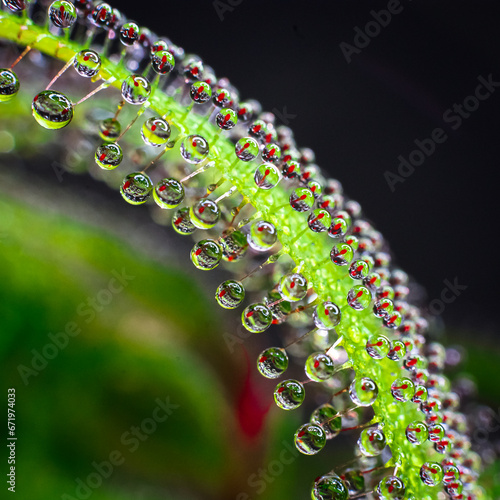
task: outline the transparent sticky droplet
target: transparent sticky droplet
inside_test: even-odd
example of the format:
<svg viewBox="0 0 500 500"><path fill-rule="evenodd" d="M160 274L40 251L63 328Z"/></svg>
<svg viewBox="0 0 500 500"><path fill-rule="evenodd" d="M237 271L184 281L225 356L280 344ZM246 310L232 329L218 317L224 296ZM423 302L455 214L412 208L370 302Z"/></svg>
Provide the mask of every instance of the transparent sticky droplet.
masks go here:
<svg viewBox="0 0 500 500"><path fill-rule="evenodd" d="M90 19L94 25L103 28L108 27L112 20L113 16L113 10L111 6L106 3L99 3L93 10L91 14Z"/></svg>
<svg viewBox="0 0 500 500"><path fill-rule="evenodd" d="M260 333L268 329L272 323L272 313L266 305L262 303L256 303L248 306L243 312L241 317L243 326L249 331L253 333Z"/></svg>
<svg viewBox="0 0 500 500"><path fill-rule="evenodd" d="M300 163L296 161L292 160L288 160L283 164L282 169L282 175L287 179L293 179L298 177L302 174L301 173Z"/></svg>
<svg viewBox="0 0 500 500"><path fill-rule="evenodd" d="M356 260L350 265L349 270L349 275L352 279L357 280L361 280L367 277L370 270L370 266L363 260Z"/></svg>
<svg viewBox="0 0 500 500"><path fill-rule="evenodd" d="M290 302L282 300L280 294L276 291L273 290L268 293L268 296L264 300L266 305L270 310L273 316L273 324L279 324L283 323L291 312L292 308Z"/></svg>
<svg viewBox="0 0 500 500"><path fill-rule="evenodd" d="M391 385L391 393L394 398L398 401L402 402L406 402L410 401L413 397L415 393L415 388L414 384L411 379L405 378L397 378Z"/></svg>
<svg viewBox="0 0 500 500"><path fill-rule="evenodd" d="M171 178L164 178L157 183L153 191L153 198L157 205L163 209L173 209L179 206L182 202L184 200L185 194L183 186L178 180Z"/></svg>
<svg viewBox="0 0 500 500"><path fill-rule="evenodd" d="M441 484L444 475L442 466L436 462L425 462L420 469L420 477L423 483L429 486L434 487Z"/></svg>
<svg viewBox="0 0 500 500"><path fill-rule="evenodd" d="M381 500L404 500L405 496L405 490L406 490L404 482L399 477L395 476L387 476L378 483L377 492Z"/></svg>
<svg viewBox="0 0 500 500"><path fill-rule="evenodd" d="M212 95L212 91L211 86L207 83L203 81L197 81L192 84L190 91L190 96L193 102L200 104L207 102L211 99Z"/></svg>
<svg viewBox="0 0 500 500"><path fill-rule="evenodd" d="M358 440L357 444L360 451L364 456L369 457L374 457L380 455L384 449L386 445L386 439L385 435L381 429L377 427L371 427L369 428L363 429Z"/></svg>
<svg viewBox="0 0 500 500"><path fill-rule="evenodd" d="M169 73L174 69L175 65L175 60L174 55L170 52L166 50L160 50L151 55L151 64L153 69L157 74L162 75Z"/></svg>
<svg viewBox="0 0 500 500"><path fill-rule="evenodd" d="M98 166L103 169L108 170L112 170L119 166L123 159L123 151L118 143L105 143L98 147L95 154L95 160Z"/></svg>
<svg viewBox="0 0 500 500"><path fill-rule="evenodd" d="M242 231L236 230L225 236L221 239L221 243L223 250L223 259L228 262L234 262L242 259L245 255L249 246L246 235Z"/></svg>
<svg viewBox="0 0 500 500"><path fill-rule="evenodd" d="M216 116L216 122L218 127L222 130L229 130L235 127L238 121L237 114L232 109L228 108L222 108Z"/></svg>
<svg viewBox="0 0 500 500"><path fill-rule="evenodd" d="M195 232L196 228L192 222L189 214L190 210L186 206L176 211L173 216L172 221L172 225L174 229L178 234L183 235L189 235Z"/></svg>
<svg viewBox="0 0 500 500"><path fill-rule="evenodd" d="M428 432L428 428L425 422L419 421L414 421L409 424L406 429L405 434L409 442L416 445L420 445L427 441L429 435Z"/></svg>
<svg viewBox="0 0 500 500"><path fill-rule="evenodd" d="M330 257L332 261L335 265L342 266L347 266L351 261L354 255L353 249L346 243L339 243L334 245L330 253Z"/></svg>
<svg viewBox="0 0 500 500"><path fill-rule="evenodd" d="M349 500L349 493L345 483L341 480L339 476L333 473L329 473L322 476L315 480L311 493L311 498L314 500Z"/></svg>
<svg viewBox="0 0 500 500"><path fill-rule="evenodd" d="M338 435L342 428L342 417L337 413L339 413L331 404L324 404L317 408L312 414L310 420L313 423L322 426L327 439L332 439Z"/></svg>
<svg viewBox="0 0 500 500"><path fill-rule="evenodd" d="M308 287L308 283L305 277L299 273L292 273L286 275L282 277L278 285L278 291L282 298L287 301L294 302L302 300L307 294Z"/></svg>
<svg viewBox="0 0 500 500"><path fill-rule="evenodd" d="M116 119L112 118L108 118L101 121L99 125L99 134L102 140L106 142L115 142L119 137L121 133L121 125Z"/></svg>
<svg viewBox="0 0 500 500"><path fill-rule="evenodd" d="M372 379L365 377L360 378L356 377L351 384L349 388L349 394L351 399L356 405L361 406L371 406L377 398L378 394L378 388L376 383Z"/></svg>
<svg viewBox="0 0 500 500"><path fill-rule="evenodd" d="M101 66L101 59L98 53L93 50L88 49L84 49L76 54L73 61L73 65L78 74L83 77L90 78L94 77L99 73Z"/></svg>
<svg viewBox="0 0 500 500"><path fill-rule="evenodd" d="M19 90L20 86L20 82L16 74L12 70L3 68L4 69L0 69L0 102L7 102L14 98L17 94Z"/></svg>
<svg viewBox="0 0 500 500"><path fill-rule="evenodd" d="M313 316L313 320L316 327L322 329L326 330L330 330L334 328L340 323L342 317L340 308L334 303L330 301L326 301L314 307Z"/></svg>
<svg viewBox="0 0 500 500"><path fill-rule="evenodd" d="M367 288L362 285L357 285L350 289L347 296L347 302L349 306L356 310L361 310L365 309L370 306L371 300L371 293Z"/></svg>
<svg viewBox="0 0 500 500"><path fill-rule="evenodd" d="M121 43L126 46L132 46L139 38L140 34L140 30L139 26L135 23L131 22L126 22L128 23L123 24L120 29L119 36Z"/></svg>
<svg viewBox="0 0 500 500"><path fill-rule="evenodd" d="M36 121L43 127L50 130L57 130L69 125L73 117L73 105L69 99L62 93L49 90L40 92L34 99L32 103L32 113Z"/></svg>
<svg viewBox="0 0 500 500"><path fill-rule="evenodd" d="M26 0L3 0L3 3L10 11L15 12L20 12L26 9Z"/></svg>
<svg viewBox="0 0 500 500"><path fill-rule="evenodd" d="M422 385L416 385L415 388L415 393L411 400L413 403L420 404L425 402L428 398L428 392L426 387Z"/></svg>
<svg viewBox="0 0 500 500"><path fill-rule="evenodd" d="M196 81L203 80L203 76L204 68L203 62L199 56L193 55L189 55L184 59L183 64L182 73L184 77L185 83L190 84Z"/></svg>
<svg viewBox="0 0 500 500"><path fill-rule="evenodd" d="M315 199L312 193L308 188L302 187L296 187L292 192L289 198L290 205L295 211L300 212L307 212L313 208Z"/></svg>
<svg viewBox="0 0 500 500"><path fill-rule="evenodd" d="M212 101L215 106L221 108L230 107L233 99L231 94L229 90L225 88L217 88L212 94Z"/></svg>
<svg viewBox="0 0 500 500"><path fill-rule="evenodd" d="M256 140L250 137L244 137L239 139L235 146L235 153L237 157L241 160L246 162L251 161L257 157L259 153L259 146Z"/></svg>
<svg viewBox="0 0 500 500"><path fill-rule="evenodd" d="M192 223L198 228L206 230L214 227L220 219L221 213L217 204L213 201L205 198L200 200L190 207L190 214Z"/></svg>
<svg viewBox="0 0 500 500"><path fill-rule="evenodd" d="M331 215L327 210L323 209L316 209L309 215L308 220L308 225L310 230L317 233L322 232L328 231L331 224Z"/></svg>
<svg viewBox="0 0 500 500"><path fill-rule="evenodd" d="M311 191L316 199L318 199L321 197L323 189L321 184L317 181L317 180L313 179L307 182L307 186Z"/></svg>
<svg viewBox="0 0 500 500"><path fill-rule="evenodd" d="M445 484L449 484L459 480L460 478L460 472L459 468L455 465L450 463L443 463L443 483Z"/></svg>
<svg viewBox="0 0 500 500"><path fill-rule="evenodd" d="M328 231L328 235L332 238L339 239L343 238L346 234L349 228L348 224L343 218L339 217L334 217L331 221L331 225Z"/></svg>
<svg viewBox="0 0 500 500"><path fill-rule="evenodd" d="M227 280L220 284L216 291L215 296L217 303L222 307L226 309L234 309L238 307L243 301L245 296L245 291L244 287L241 282L234 280Z"/></svg>
<svg viewBox="0 0 500 500"><path fill-rule="evenodd" d="M432 424L428 426L428 437L429 441L436 443L440 442L445 436L445 429L443 425L439 423L435 424Z"/></svg>
<svg viewBox="0 0 500 500"><path fill-rule="evenodd" d="M295 447L303 454L308 455L313 455L322 450L326 443L326 436L323 427L310 423L301 426L296 432L294 436Z"/></svg>
<svg viewBox="0 0 500 500"><path fill-rule="evenodd" d="M184 138L181 144L180 149L181 156L189 163L194 164L198 164L202 162L208 156L209 152L209 145L207 141L202 136L198 135L191 135L185 138Z"/></svg>
<svg viewBox="0 0 500 500"><path fill-rule="evenodd" d="M146 145L157 147L161 147L167 143L171 134L171 129L169 123L165 120L159 117L151 117L145 121L141 129L141 136Z"/></svg>
<svg viewBox="0 0 500 500"><path fill-rule="evenodd" d="M406 347L405 343L400 340L396 340L394 341L393 341L390 349L387 355L388 358L394 361L401 361L406 355Z"/></svg>
<svg viewBox="0 0 500 500"><path fill-rule="evenodd" d="M277 231L274 225L269 222L260 220L253 223L247 236L248 243L251 248L256 251L263 252L267 251L273 247L277 240Z"/></svg>
<svg viewBox="0 0 500 500"><path fill-rule="evenodd" d="M271 347L261 352L257 359L257 367L260 374L269 379L274 379L279 377L287 370L289 361L285 350L281 348Z"/></svg>
<svg viewBox="0 0 500 500"><path fill-rule="evenodd" d="M374 315L379 318L384 318L391 315L394 310L394 305L391 299L384 298L379 300L374 304L373 309Z"/></svg>
<svg viewBox="0 0 500 500"><path fill-rule="evenodd" d="M369 337L366 344L366 350L369 355L374 359L378 359L379 360L385 358L388 354L391 348L391 344L388 338L383 335L376 334Z"/></svg>
<svg viewBox="0 0 500 500"><path fill-rule="evenodd" d="M445 484L444 488L447 494L453 499L457 499L461 496L464 489L464 485L462 481L458 480L448 484ZM471 497L474 498L476 497Z"/></svg>
<svg viewBox="0 0 500 500"><path fill-rule="evenodd" d="M355 496L361 494L365 489L365 480L363 472L358 469L354 469L348 468L342 473L343 480L347 487L350 495Z"/></svg>
<svg viewBox="0 0 500 500"><path fill-rule="evenodd" d="M191 260L192 262L198 269L206 271L212 270L218 266L222 257L222 250L219 244L215 240L209 239L204 239L195 244L190 254Z"/></svg>
<svg viewBox="0 0 500 500"><path fill-rule="evenodd" d="M278 145L274 143L269 143L271 144L266 144L262 150L261 155L264 162L276 164L280 161L281 157L281 149Z"/></svg>
<svg viewBox="0 0 500 500"><path fill-rule="evenodd" d="M277 385L274 391L274 400L278 407L285 410L293 410L299 407L305 399L305 390L303 385L295 380L292 379L283 381Z"/></svg>
<svg viewBox="0 0 500 500"><path fill-rule="evenodd" d="M75 6L71 2L63 0L59 0L53 2L50 6L48 11L49 17L51 21L56 27L65 29L71 27L75 22L77 18L77 12Z"/></svg>
<svg viewBox="0 0 500 500"><path fill-rule="evenodd" d="M323 352L317 352L310 355L307 359L305 365L305 373L310 380L317 382L322 382L331 378L334 373L334 362L330 356Z"/></svg>
<svg viewBox="0 0 500 500"><path fill-rule="evenodd" d="M279 183L281 179L281 175L279 170L276 166L271 163L264 163L255 170L254 179L257 186L261 189L268 190L274 188Z"/></svg>
<svg viewBox="0 0 500 500"><path fill-rule="evenodd" d="M153 186L153 184L149 176L141 172L135 172L126 176L121 186L120 192L123 198L130 204L137 205L145 203L150 197Z"/></svg>
<svg viewBox="0 0 500 500"><path fill-rule="evenodd" d="M127 77L123 82L121 88L121 93L124 100L133 105L142 105L147 101L151 93L151 86L148 79L140 75L133 74Z"/></svg>

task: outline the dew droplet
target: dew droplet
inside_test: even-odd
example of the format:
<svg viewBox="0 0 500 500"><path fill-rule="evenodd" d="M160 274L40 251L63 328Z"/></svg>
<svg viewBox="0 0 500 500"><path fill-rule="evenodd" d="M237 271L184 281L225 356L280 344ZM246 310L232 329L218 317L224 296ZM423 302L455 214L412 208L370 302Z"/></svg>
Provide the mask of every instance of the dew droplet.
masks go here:
<svg viewBox="0 0 500 500"><path fill-rule="evenodd" d="M289 360L285 350L281 348L271 347L261 352L257 359L257 367L260 374L267 378L272 379L280 377L287 369Z"/></svg>
<svg viewBox="0 0 500 500"><path fill-rule="evenodd" d="M349 244L345 243L339 243L334 245L330 253L330 257L332 261L335 265L342 266L349 265L354 255L353 250Z"/></svg>
<svg viewBox="0 0 500 500"><path fill-rule="evenodd" d="M0 102L7 102L14 98L17 94L19 90L20 86L20 82L16 74L12 70L3 68L5 69L0 69Z"/></svg>
<svg viewBox="0 0 500 500"><path fill-rule="evenodd" d="M239 139L235 146L235 153L238 158L243 161L248 162L254 160L258 156L259 152L259 146L257 142L254 138L248 137L244 137Z"/></svg>
<svg viewBox="0 0 500 500"><path fill-rule="evenodd" d="M112 20L113 16L113 10L111 6L106 3L99 3L93 10L91 14L90 19L94 25L99 27L104 28L109 26Z"/></svg>
<svg viewBox="0 0 500 500"><path fill-rule="evenodd" d="M305 390L303 385L295 380L292 379L283 381L277 385L274 391L274 400L278 407L285 410L293 410L299 407L305 399Z"/></svg>
<svg viewBox="0 0 500 500"><path fill-rule="evenodd" d="M343 218L339 217L335 217L331 220L331 224L327 234L334 239L342 239L346 234L349 228L348 224Z"/></svg>
<svg viewBox="0 0 500 500"><path fill-rule="evenodd" d="M159 181L156 185L153 191L153 197L158 206L164 209L173 209L179 206L184 199L185 195L183 185L178 180L171 178L166 178Z"/></svg>
<svg viewBox="0 0 500 500"><path fill-rule="evenodd" d="M108 170L112 170L119 166L123 159L123 153L121 148L118 143L106 143L99 146L96 151L95 156L95 160L98 166L103 169Z"/></svg>
<svg viewBox="0 0 500 500"><path fill-rule="evenodd" d="M262 333L270 327L272 323L272 313L266 305L262 303L256 303L248 306L243 312L241 317L243 326L249 331L253 333Z"/></svg>
<svg viewBox="0 0 500 500"><path fill-rule="evenodd" d="M425 402L428 398L428 393L427 388L423 385L416 385L415 388L415 393L411 400L413 403L420 404Z"/></svg>
<svg viewBox="0 0 500 500"><path fill-rule="evenodd" d="M292 160L288 160L283 164L282 169L282 175L287 179L293 179L298 178L301 174L301 172L300 163L296 161Z"/></svg>
<svg viewBox="0 0 500 500"><path fill-rule="evenodd" d="M245 290L241 282L234 280L227 280L220 284L216 291L215 296L216 300L220 306L226 309L234 309L238 307L243 301L245 296Z"/></svg>
<svg viewBox="0 0 500 500"><path fill-rule="evenodd" d="M366 344L366 350L369 355L374 359L379 360L385 358L388 354L391 347L391 344L388 338L383 335L376 334L369 337Z"/></svg>
<svg viewBox="0 0 500 500"><path fill-rule="evenodd" d="M147 145L155 147L161 147L167 143L171 134L171 129L169 123L165 120L159 117L151 117L145 121L141 129L141 134L144 142Z"/></svg>
<svg viewBox="0 0 500 500"><path fill-rule="evenodd" d="M69 99L64 94L50 90L39 92L32 102L32 113L36 121L43 127L50 130L55 130L60 129L68 125L71 121L73 117L73 105Z"/></svg>
<svg viewBox="0 0 500 500"><path fill-rule="evenodd" d="M151 93L151 85L147 78L140 75L133 74L128 76L122 83L121 90L122 97L129 103L133 105L142 105L147 101Z"/></svg>
<svg viewBox="0 0 500 500"><path fill-rule="evenodd" d="M322 450L326 443L326 436L323 427L310 423L301 426L296 432L294 436L295 447L303 454L308 455L313 455Z"/></svg>
<svg viewBox="0 0 500 500"><path fill-rule="evenodd" d="M223 108L231 106L232 102L232 98L231 94L229 90L225 88L217 88L212 94L212 102L216 107Z"/></svg>
<svg viewBox="0 0 500 500"><path fill-rule="evenodd" d="M281 149L278 145L274 143L269 143L271 144L266 144L262 150L261 155L264 162L272 163L276 165L280 161L281 157Z"/></svg>
<svg viewBox="0 0 500 500"><path fill-rule="evenodd" d="M93 50L88 49L84 49L76 54L74 58L73 65L78 74L83 77L90 78L94 77L99 73L101 66L101 59L98 53Z"/></svg>
<svg viewBox="0 0 500 500"><path fill-rule="evenodd" d="M323 209L316 209L308 216L308 223L309 229L316 233L328 231L331 224L331 215L327 210Z"/></svg>
<svg viewBox="0 0 500 500"><path fill-rule="evenodd" d="M26 6L26 0L3 0L3 3L10 11L15 12L19 12L25 10Z"/></svg>
<svg viewBox="0 0 500 500"><path fill-rule="evenodd" d="M432 424L428 426L428 440L435 443L442 441L446 434L444 426L442 424L438 423L439 424Z"/></svg>
<svg viewBox="0 0 500 500"><path fill-rule="evenodd" d="M406 346L404 342L400 340L396 340L394 341L393 341L390 349L387 355L388 358L394 361L401 361L406 355Z"/></svg>
<svg viewBox="0 0 500 500"><path fill-rule="evenodd" d="M150 197L153 186L153 184L149 176L141 172L135 172L126 176L121 186L120 192L125 201L134 205L144 204Z"/></svg>
<svg viewBox="0 0 500 500"><path fill-rule="evenodd" d="M349 275L352 279L357 280L361 280L367 277L369 273L370 269L369 265L363 260L356 260L350 265L349 270Z"/></svg>
<svg viewBox="0 0 500 500"><path fill-rule="evenodd" d="M267 251L273 247L277 240L277 231L274 225L269 222L260 220L253 223L247 236L248 243L251 248L256 251L263 252Z"/></svg>
<svg viewBox="0 0 500 500"><path fill-rule="evenodd" d="M190 96L193 101L198 104L202 104L209 101L212 95L212 90L209 84L203 81L199 81L193 83L190 90Z"/></svg>
<svg viewBox="0 0 500 500"><path fill-rule="evenodd" d="M188 163L193 164L199 164L208 156L209 152L209 145L207 141L201 136L197 135L191 135L183 139L180 147L180 151L181 155Z"/></svg>
<svg viewBox="0 0 500 500"><path fill-rule="evenodd" d="M71 2L63 0L59 0L53 2L50 6L48 11L49 17L51 21L56 27L65 29L71 27L75 22L77 18L77 12L75 6Z"/></svg>

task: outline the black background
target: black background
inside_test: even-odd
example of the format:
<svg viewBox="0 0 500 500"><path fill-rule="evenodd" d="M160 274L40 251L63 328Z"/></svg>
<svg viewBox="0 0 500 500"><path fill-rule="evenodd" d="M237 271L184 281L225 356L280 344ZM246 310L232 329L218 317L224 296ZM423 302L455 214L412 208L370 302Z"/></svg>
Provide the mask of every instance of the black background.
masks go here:
<svg viewBox="0 0 500 500"><path fill-rule="evenodd" d="M240 91L241 99L257 98L266 110L285 110L296 117L290 120L298 146L313 148L320 166L342 182L346 193L360 202L366 215L388 239L400 265L426 288L429 300L440 297L445 278L469 287L443 311L445 322L456 330L473 330L494 339L499 263L496 256L498 210L497 187L500 88L454 131L443 120L443 112L474 93L480 75L500 82L499 51L500 5L495 2L417 1L401 0L402 11L348 63L339 46L343 42L353 44L356 26L363 30L367 22L374 20L370 11L387 9L388 2L339 1L329 2L230 0L197 2L146 0L116 4L129 17L201 57L214 68L218 77L227 76ZM390 190L383 172L397 172L399 154L406 158L415 149L414 140L428 138L436 127L444 128L449 137L410 177Z"/></svg>

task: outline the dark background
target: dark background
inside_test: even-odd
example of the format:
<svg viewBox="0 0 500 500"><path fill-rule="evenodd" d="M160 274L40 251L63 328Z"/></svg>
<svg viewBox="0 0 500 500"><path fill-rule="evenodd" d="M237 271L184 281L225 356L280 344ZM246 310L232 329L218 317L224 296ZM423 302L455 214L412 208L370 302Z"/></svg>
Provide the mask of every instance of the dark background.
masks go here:
<svg viewBox="0 0 500 500"><path fill-rule="evenodd" d="M222 0L215 9L214 2L166 2L158 0L143 0L139 9L136 2L120 2L119 8L159 35L165 36L214 67L218 77L227 76L239 90L242 99L257 98L266 110L285 110L296 118L289 120L298 145L310 147L316 152L318 164L343 183L346 193L360 202L366 215L388 239L400 265L426 288L429 300L440 297L445 278L469 287L442 313L446 324L465 331L472 329L494 339L498 276L494 248L496 244L498 143L498 112L500 108L500 91L493 93L455 132L443 119L443 112L473 93L480 75L500 82L500 37L499 32L500 6L495 2L421 2L401 0L402 11L348 63L339 46L342 42L353 44L356 26L363 30L366 23L373 20L371 10L387 9L388 1L284 2ZM398 155L408 156L415 149L414 140L427 138L436 127L443 127L449 138L409 177L391 192L384 176L385 171L397 172Z"/></svg>

